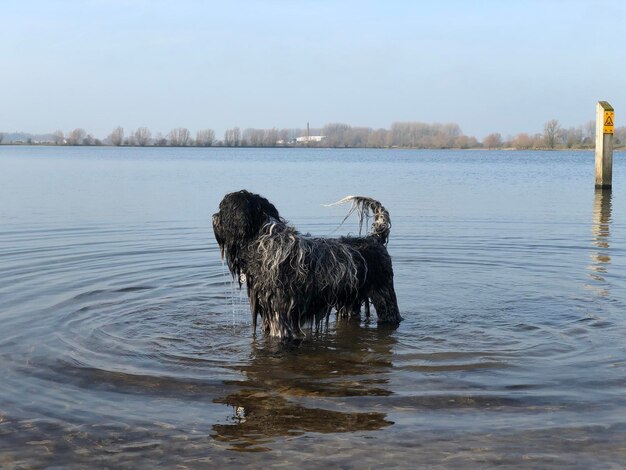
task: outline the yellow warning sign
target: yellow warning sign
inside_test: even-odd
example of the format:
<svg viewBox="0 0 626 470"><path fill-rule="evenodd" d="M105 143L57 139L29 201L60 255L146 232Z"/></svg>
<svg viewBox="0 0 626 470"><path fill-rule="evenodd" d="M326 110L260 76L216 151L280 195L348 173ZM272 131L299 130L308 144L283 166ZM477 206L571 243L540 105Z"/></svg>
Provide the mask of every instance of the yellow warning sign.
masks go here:
<svg viewBox="0 0 626 470"><path fill-rule="evenodd" d="M612 111L604 111L604 118L603 133L608 134L613 134L614 132L614 112Z"/></svg>

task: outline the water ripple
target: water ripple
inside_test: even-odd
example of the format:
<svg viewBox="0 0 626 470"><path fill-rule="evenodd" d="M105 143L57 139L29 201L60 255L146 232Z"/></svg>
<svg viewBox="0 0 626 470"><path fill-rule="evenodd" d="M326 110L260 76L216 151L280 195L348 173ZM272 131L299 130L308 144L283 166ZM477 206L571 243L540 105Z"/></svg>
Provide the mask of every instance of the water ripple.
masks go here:
<svg viewBox="0 0 626 470"><path fill-rule="evenodd" d="M47 202L22 190L21 212L4 205L0 233L0 369L0 466L9 468L78 465L125 466L139 458L147 466L272 465L277 452L299 465L393 465L409 456L410 463L467 466L522 462L529 455L534 466L598 464L599 454L608 462L623 462L626 350L623 345L626 275L621 260L625 252L622 195L586 194L563 183L528 180L525 187L495 183L501 197L494 198L490 184L469 185L457 164L479 177L477 157L417 155L398 151L388 165L363 155L360 168L352 160L319 155L337 176L292 190L263 187L304 232L341 235L355 227L337 228L342 216L310 205L339 199L345 193L378 188L395 221L389 248L394 261L396 289L404 321L397 329L377 326L374 321L331 321L329 325L310 329L302 344L285 345L252 333L246 295L227 275L211 233L209 213L233 179L232 164L245 174L236 183L255 185L282 173L282 159L233 161L189 156L176 167L167 159L156 163L158 183L172 199L186 194L185 177L193 183L193 198L204 202L150 200L153 186L134 192L125 210L101 197L91 197L90 204L100 204L98 220L89 217L92 207L66 225L60 213L40 220L23 209ZM433 184L427 176L445 170L459 194ZM320 172L318 160L289 161L291 171ZM558 163L581 175L585 156L571 155ZM503 170L528 169L511 155L500 155ZM524 165L537 165L537 176L553 163L523 155ZM132 183L142 186L144 161L132 161L139 172ZM210 185L210 202L196 196ZM569 459L574 442L580 460ZM285 178L284 185L309 179ZM104 176L111 162L101 158ZM61 196L53 207L64 207Z"/></svg>

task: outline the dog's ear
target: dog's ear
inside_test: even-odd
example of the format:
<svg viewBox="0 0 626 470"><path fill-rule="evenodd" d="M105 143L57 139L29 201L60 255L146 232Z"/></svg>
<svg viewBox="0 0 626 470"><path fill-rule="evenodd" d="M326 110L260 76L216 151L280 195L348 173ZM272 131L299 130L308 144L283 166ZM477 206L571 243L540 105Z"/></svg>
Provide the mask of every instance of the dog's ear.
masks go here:
<svg viewBox="0 0 626 470"><path fill-rule="evenodd" d="M219 237L229 242L240 244L255 238L262 227L272 219L280 220L280 216L275 206L266 199L261 196L243 190L238 192L227 194L220 204L219 218L220 220L220 232Z"/></svg>
<svg viewBox="0 0 626 470"><path fill-rule="evenodd" d="M268 222L270 218L276 220L276 221L280 220L280 216L275 206L265 198L258 195L254 195L254 205L256 205L256 209L260 213L264 214L262 224L264 224Z"/></svg>

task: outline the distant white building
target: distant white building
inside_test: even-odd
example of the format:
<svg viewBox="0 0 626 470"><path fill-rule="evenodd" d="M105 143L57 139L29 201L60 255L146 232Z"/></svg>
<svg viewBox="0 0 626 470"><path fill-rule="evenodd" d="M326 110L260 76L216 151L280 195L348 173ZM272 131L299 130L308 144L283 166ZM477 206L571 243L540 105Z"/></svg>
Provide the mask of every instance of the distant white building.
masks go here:
<svg viewBox="0 0 626 470"><path fill-rule="evenodd" d="M296 139L296 143L301 143L318 142L322 142L326 137L327 136L319 135L310 135L312 136L307 136L297 137Z"/></svg>

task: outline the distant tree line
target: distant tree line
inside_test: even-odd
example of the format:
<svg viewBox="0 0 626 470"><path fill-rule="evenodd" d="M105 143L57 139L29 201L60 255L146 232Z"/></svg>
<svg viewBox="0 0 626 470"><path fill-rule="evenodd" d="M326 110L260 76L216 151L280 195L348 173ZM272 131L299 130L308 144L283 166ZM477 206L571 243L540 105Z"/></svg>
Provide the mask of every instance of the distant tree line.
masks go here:
<svg viewBox="0 0 626 470"><path fill-rule="evenodd" d="M495 133L487 136L483 141L483 145L488 148L511 148L520 150L535 149L589 149L595 147L595 121L589 121L586 125L582 126L566 128L561 127L559 121L554 119L544 123L544 132L531 135L527 133L520 133L503 140L500 134ZM614 145L618 147L626 145L626 127L616 128L614 139Z"/></svg>
<svg viewBox="0 0 626 470"><path fill-rule="evenodd" d="M595 144L595 121L590 121L584 126L564 128L554 119L544 123L543 133L532 134L522 133L504 138L500 133L488 134L481 142L472 136L465 135L456 123L395 122L388 128L354 127L344 123L330 123L320 128L259 129L234 127L226 130L222 139L217 139L214 131L208 128L196 131L195 138L187 128L175 128L165 135L158 133L154 134L146 127L140 127L127 133L121 126L117 127L102 141L79 127L65 134L61 129L47 135L45 140L33 141L30 137L25 141L18 140L11 143L68 145L73 146L86 145L138 146L209 147L213 146L234 147L286 147L301 146L343 148L376 148L461 149L477 148L500 149L578 149L593 148ZM614 143L615 148L626 147L626 127L615 128ZM0 144L6 135L0 132Z"/></svg>

